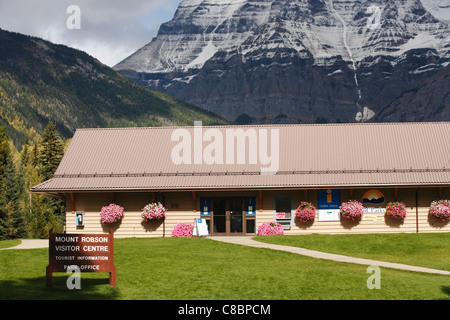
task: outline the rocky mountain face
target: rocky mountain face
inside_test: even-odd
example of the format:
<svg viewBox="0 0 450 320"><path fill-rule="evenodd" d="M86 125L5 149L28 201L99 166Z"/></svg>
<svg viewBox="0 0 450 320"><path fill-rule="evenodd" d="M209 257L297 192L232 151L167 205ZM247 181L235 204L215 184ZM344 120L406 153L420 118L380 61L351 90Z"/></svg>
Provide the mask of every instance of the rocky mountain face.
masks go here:
<svg viewBox="0 0 450 320"><path fill-rule="evenodd" d="M172 20L162 25L157 36L147 45L114 67L141 85L164 92L239 123L297 123L371 121L429 121L450 120L448 94L443 94L440 99L415 98L416 103L412 105L406 97L411 92L431 94L435 85L442 85L442 80L430 83L429 79L444 69L450 60L450 29L447 23L435 17L439 7L435 7L434 17L418 0L183 0L179 6ZM442 89L448 93L448 86Z"/></svg>

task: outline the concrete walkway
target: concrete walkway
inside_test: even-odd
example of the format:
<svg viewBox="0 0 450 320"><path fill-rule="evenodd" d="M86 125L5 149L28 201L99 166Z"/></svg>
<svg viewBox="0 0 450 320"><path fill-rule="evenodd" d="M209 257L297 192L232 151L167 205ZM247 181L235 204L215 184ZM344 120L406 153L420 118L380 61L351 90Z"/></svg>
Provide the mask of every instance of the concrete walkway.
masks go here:
<svg viewBox="0 0 450 320"><path fill-rule="evenodd" d="M219 236L215 237L209 237L209 239L230 243L254 247L285 251L294 253L315 258L332 260L342 262L352 263L370 266L376 266L411 271L429 273L446 275L450 275L450 271L448 271L419 267L396 263L392 263L380 261L358 258L351 257L335 254L321 252L302 248L287 246L271 244L256 241L246 236Z"/></svg>

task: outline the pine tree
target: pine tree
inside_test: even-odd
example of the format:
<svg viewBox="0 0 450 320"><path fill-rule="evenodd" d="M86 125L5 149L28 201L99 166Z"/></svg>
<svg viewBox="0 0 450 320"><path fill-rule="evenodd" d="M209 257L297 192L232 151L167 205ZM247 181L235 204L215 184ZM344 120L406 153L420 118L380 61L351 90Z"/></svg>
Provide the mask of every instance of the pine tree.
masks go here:
<svg viewBox="0 0 450 320"><path fill-rule="evenodd" d="M42 150L39 158L39 162L41 166L41 173L44 179L47 180L51 178L53 173L55 172L61 160L64 153L64 144L62 140L59 136L55 125L50 121L43 134Z"/></svg>
<svg viewBox="0 0 450 320"><path fill-rule="evenodd" d="M50 121L43 134L42 146L39 155L38 170L44 181L51 179L59 164L64 154L64 144L62 140L59 136L55 125ZM52 225L55 230L59 228L54 226L62 226L63 221L65 214L65 203L62 199L50 197L43 197L38 203L39 208L34 207L34 213L48 221L45 224L47 229L49 225ZM48 235L48 229L44 232ZM40 233L43 230L39 230Z"/></svg>
<svg viewBox="0 0 450 320"><path fill-rule="evenodd" d="M6 188L5 169L7 168L8 158L10 158L10 151L8 137L4 128L0 126L0 240L7 239L8 237L8 231L9 227L8 218L8 207L7 209L8 202L6 196Z"/></svg>
<svg viewBox="0 0 450 320"><path fill-rule="evenodd" d="M4 176L4 171L6 166L7 160L8 155L10 154L9 141L6 131L3 127L0 126L0 178L1 180Z"/></svg>

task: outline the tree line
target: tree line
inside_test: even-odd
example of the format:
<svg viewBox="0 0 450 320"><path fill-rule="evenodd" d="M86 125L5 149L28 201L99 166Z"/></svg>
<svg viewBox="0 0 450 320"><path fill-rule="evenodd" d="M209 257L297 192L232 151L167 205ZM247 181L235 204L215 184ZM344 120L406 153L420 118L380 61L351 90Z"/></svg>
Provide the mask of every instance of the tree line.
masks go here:
<svg viewBox="0 0 450 320"><path fill-rule="evenodd" d="M65 203L63 199L44 195L31 194L30 188L52 178L52 175L56 170L61 160L65 150L65 143L60 137L54 124L50 121L43 134L33 141L27 141L23 146L21 152L17 151L7 133L6 129L0 126L0 240L19 238L47 238L49 230L53 228L55 232L62 232L65 218Z"/></svg>

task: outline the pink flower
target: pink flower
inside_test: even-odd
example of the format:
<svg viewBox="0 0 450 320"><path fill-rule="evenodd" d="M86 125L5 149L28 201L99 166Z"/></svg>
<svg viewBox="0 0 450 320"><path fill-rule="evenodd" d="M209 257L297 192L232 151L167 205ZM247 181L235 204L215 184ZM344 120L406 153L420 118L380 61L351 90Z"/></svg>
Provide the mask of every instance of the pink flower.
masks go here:
<svg viewBox="0 0 450 320"><path fill-rule="evenodd" d="M164 206L160 203L159 202L157 203L151 203L147 205L142 209L143 211L141 215L142 218L147 222L156 221L154 220L163 219L165 216L165 210Z"/></svg>
<svg viewBox="0 0 450 320"><path fill-rule="evenodd" d="M361 219L362 216L364 211L364 208L362 203L358 201L354 200L351 200L347 202L343 202L340 207L340 209L341 217L345 219L354 221L357 220Z"/></svg>
<svg viewBox="0 0 450 320"><path fill-rule="evenodd" d="M296 216L300 221L301 222L310 222L314 221L316 214L316 208L309 202L301 202L296 212Z"/></svg>
<svg viewBox="0 0 450 320"><path fill-rule="evenodd" d="M123 218L124 210L124 208L120 206L113 203L112 203L107 206L102 207L100 214L101 218L101 223L103 224L116 222Z"/></svg>
<svg viewBox="0 0 450 320"><path fill-rule="evenodd" d="M266 222L268 223L264 223L258 227L258 235L273 235L284 234L284 232L283 228L279 223L275 222Z"/></svg>
<svg viewBox="0 0 450 320"><path fill-rule="evenodd" d="M450 200L439 200L437 201L433 201L430 206L429 212L429 216L430 216L443 221L450 220Z"/></svg>
<svg viewBox="0 0 450 320"><path fill-rule="evenodd" d="M406 207L404 203L400 202L390 202L387 204L386 211L386 215L395 219L400 220L404 220L406 216Z"/></svg>
<svg viewBox="0 0 450 320"><path fill-rule="evenodd" d="M193 230L194 226L192 224L182 223L178 223L174 228L172 232L172 236L175 237L192 237L193 235Z"/></svg>

